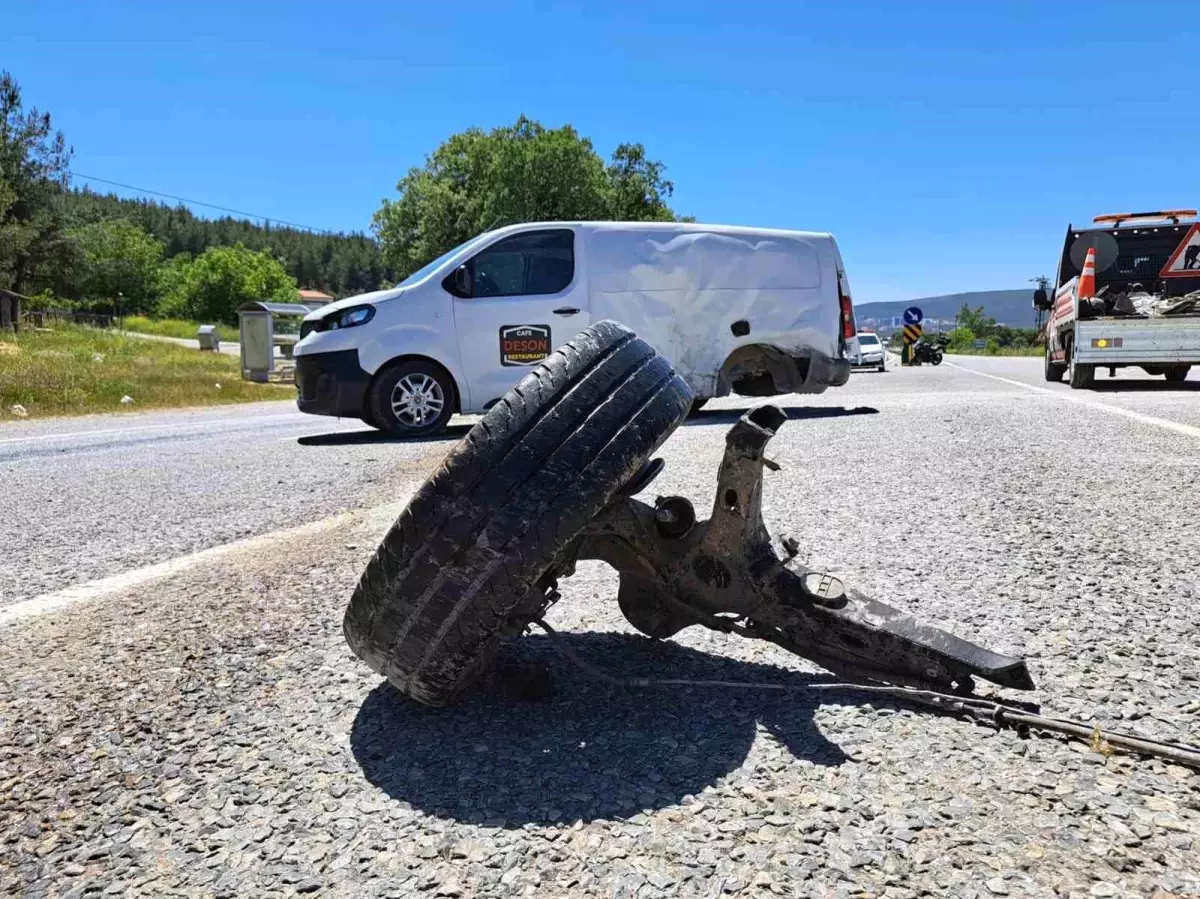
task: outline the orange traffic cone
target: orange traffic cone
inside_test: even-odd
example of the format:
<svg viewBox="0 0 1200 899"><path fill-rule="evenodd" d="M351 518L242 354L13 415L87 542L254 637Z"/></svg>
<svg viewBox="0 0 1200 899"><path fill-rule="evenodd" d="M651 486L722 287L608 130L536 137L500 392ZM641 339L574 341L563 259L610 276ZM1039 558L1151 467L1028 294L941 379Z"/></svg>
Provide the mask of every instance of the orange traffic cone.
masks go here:
<svg viewBox="0 0 1200 899"><path fill-rule="evenodd" d="M1094 298L1096 294L1096 281L1095 277L1096 257L1095 248L1089 248L1079 279L1077 293L1079 299L1087 299Z"/></svg>

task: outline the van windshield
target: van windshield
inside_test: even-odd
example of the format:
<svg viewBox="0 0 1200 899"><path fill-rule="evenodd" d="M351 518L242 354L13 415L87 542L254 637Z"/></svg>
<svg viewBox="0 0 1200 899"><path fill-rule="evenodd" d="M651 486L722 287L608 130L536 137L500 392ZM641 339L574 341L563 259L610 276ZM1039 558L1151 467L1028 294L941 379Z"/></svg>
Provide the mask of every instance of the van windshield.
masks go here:
<svg viewBox="0 0 1200 899"><path fill-rule="evenodd" d="M859 335L858 340L861 345L870 346L878 345L879 343L878 339L873 335Z"/></svg>
<svg viewBox="0 0 1200 899"><path fill-rule="evenodd" d="M448 260L457 254L470 248L484 241L491 232L484 232L448 251L411 274L404 279L397 287L406 287L411 286L425 279Z"/></svg>

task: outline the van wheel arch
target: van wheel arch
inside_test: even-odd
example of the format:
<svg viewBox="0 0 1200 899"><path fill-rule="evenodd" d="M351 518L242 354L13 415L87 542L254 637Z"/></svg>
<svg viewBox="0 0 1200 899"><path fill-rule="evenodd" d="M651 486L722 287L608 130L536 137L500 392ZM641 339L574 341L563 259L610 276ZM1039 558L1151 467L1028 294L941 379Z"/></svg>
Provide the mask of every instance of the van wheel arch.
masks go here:
<svg viewBox="0 0 1200 899"><path fill-rule="evenodd" d="M753 344L737 347L724 362L717 377L716 396L726 396L735 391L740 395L762 397L796 392L802 388L806 379L809 362L807 358L796 358L777 347L765 344Z"/></svg>
<svg viewBox="0 0 1200 899"><path fill-rule="evenodd" d="M442 364L431 357L418 354L407 354L392 358L380 366L372 375L367 390L368 396L374 388L379 379L391 369L409 362L418 362L435 367L447 379L453 390L452 406L455 413L461 413L461 391L452 373Z"/></svg>

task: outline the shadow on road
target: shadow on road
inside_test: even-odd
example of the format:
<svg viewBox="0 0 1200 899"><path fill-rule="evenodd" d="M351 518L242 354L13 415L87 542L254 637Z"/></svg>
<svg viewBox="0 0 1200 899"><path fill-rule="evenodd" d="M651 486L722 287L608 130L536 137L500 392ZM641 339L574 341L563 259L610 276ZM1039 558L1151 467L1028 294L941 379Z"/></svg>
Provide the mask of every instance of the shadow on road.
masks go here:
<svg viewBox="0 0 1200 899"><path fill-rule="evenodd" d="M459 424L449 426L439 434L427 437L394 437L382 431L372 429L352 431L339 431L316 435L308 435L297 438L297 443L306 446L341 446L392 443L419 443L458 440L467 435L472 425Z"/></svg>
<svg viewBox="0 0 1200 899"><path fill-rule="evenodd" d="M851 416L879 414L879 410L873 407L863 406L850 408L844 407L809 406L780 407L789 420L798 420L832 418ZM754 404L738 408L703 410L691 414L685 424L689 425L728 424L735 423L748 410L759 404Z"/></svg>
<svg viewBox="0 0 1200 899"><path fill-rule="evenodd" d="M297 438L297 443L304 446L344 446L398 443L414 443L455 441L465 437L471 428L472 424L453 424L437 435L421 438L394 437L382 431L371 429L348 431L336 431L324 434L302 436ZM789 420L819 419L863 415L878 414L878 409L864 406L851 408L815 406L810 407L792 406L782 408ZM685 424L692 425L733 424L749 409L759 404L753 404L731 409L702 410L689 416Z"/></svg>
<svg viewBox="0 0 1200 899"><path fill-rule="evenodd" d="M1162 379L1150 380L1101 379L1097 377L1090 389L1096 393L1154 392L1162 393L1168 392L1200 393L1200 381L1192 380L1181 382L1166 382Z"/></svg>
<svg viewBox="0 0 1200 899"><path fill-rule="evenodd" d="M661 687L639 690L611 687L591 679L564 661L545 636L530 636L505 644L485 682L463 704L443 709L425 708L383 683L367 695L350 733L352 750L367 779L393 798L440 817L511 827L527 824L625 817L678 803L738 767L745 759L760 724L795 756L822 765L838 765L848 759L838 746L827 741L813 725L813 698L803 694ZM632 635L585 633L563 635L573 650L610 671L630 676L652 676L779 681L782 669L738 661ZM829 678L787 672L788 683L807 683Z"/></svg>

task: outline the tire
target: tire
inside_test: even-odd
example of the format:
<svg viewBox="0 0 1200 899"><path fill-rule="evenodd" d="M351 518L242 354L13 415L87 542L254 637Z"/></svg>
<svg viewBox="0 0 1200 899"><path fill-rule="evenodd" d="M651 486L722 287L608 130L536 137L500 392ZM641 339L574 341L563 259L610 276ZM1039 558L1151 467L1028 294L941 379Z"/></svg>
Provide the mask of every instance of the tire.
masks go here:
<svg viewBox="0 0 1200 899"><path fill-rule="evenodd" d="M701 398L693 400L689 410L689 416L694 415L702 410L709 400Z"/></svg>
<svg viewBox="0 0 1200 899"><path fill-rule="evenodd" d="M436 473L425 482L383 540L363 574L345 613L343 631L353 652L407 696L437 707L453 701L484 670L514 618L539 614L548 602L542 580L564 549L685 418L694 399L688 386L653 348L621 325L603 320L557 350L507 393L448 455Z"/></svg>
<svg viewBox="0 0 1200 899"><path fill-rule="evenodd" d="M1176 383L1180 383L1185 381L1190 371L1190 365L1178 365L1168 368L1164 374L1167 382Z"/></svg>
<svg viewBox="0 0 1200 899"><path fill-rule="evenodd" d="M1066 372L1066 366L1052 362L1049 346L1047 346L1044 356L1044 377L1047 382L1056 383L1061 383L1063 377Z"/></svg>
<svg viewBox="0 0 1200 899"><path fill-rule="evenodd" d="M377 430L382 430L373 413L368 402L364 407L362 414L361 419L366 425Z"/></svg>
<svg viewBox="0 0 1200 899"><path fill-rule="evenodd" d="M943 356L940 352L932 355L930 360L932 365L936 366L941 364L943 360Z"/></svg>
<svg viewBox="0 0 1200 899"><path fill-rule="evenodd" d="M885 372L886 370L886 365L881 363L878 367L877 371L881 372Z"/></svg>
<svg viewBox="0 0 1200 899"><path fill-rule="evenodd" d="M434 362L421 360L410 360L389 366L377 377L369 390L363 420L375 427L397 437L426 437L438 434L445 428L454 411L456 394L453 381L447 372ZM418 403L407 398L416 395Z"/></svg>
<svg viewBox="0 0 1200 899"><path fill-rule="evenodd" d="M1078 363L1074 357L1072 346L1068 351L1069 358L1068 375L1069 386L1073 389L1083 389L1090 388L1094 381L1095 365Z"/></svg>

